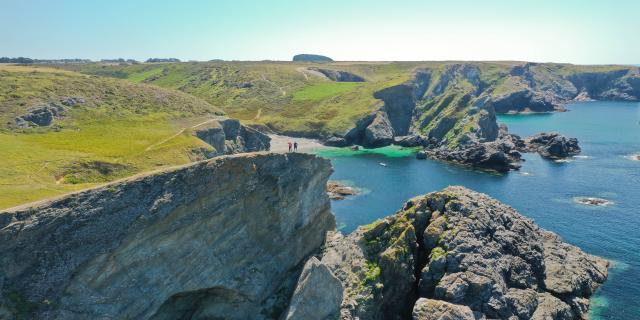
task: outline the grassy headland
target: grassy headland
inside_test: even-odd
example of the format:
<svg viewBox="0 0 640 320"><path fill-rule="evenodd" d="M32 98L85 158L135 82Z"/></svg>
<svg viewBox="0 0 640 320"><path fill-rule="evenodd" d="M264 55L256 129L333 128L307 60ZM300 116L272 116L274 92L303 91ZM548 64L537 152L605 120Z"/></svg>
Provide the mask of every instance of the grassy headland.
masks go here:
<svg viewBox="0 0 640 320"><path fill-rule="evenodd" d="M92 76L56 69L2 65L0 69L0 120L2 124L0 131L0 209L15 205L88 187L100 183L165 166L187 163L193 160L192 149L208 146L184 129L206 120L212 114L221 114L220 110L197 98L181 92L120 80ZM34 107L51 103L60 104L60 100L67 97L82 97L86 102L65 108L63 115L55 120L53 126L22 129L13 126L14 119Z"/></svg>

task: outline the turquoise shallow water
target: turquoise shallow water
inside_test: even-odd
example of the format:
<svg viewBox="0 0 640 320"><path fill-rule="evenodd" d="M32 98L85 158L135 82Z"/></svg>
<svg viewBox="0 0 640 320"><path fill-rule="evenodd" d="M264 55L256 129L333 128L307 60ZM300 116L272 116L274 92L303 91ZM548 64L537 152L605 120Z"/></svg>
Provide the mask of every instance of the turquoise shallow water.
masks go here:
<svg viewBox="0 0 640 320"><path fill-rule="evenodd" d="M332 179L345 180L367 191L363 194L344 201L335 201L332 205L340 229L346 232L395 212L410 197L441 189L449 185L462 185L490 195L512 206L545 228L561 235L566 241L579 246L588 252L610 259L613 263L609 279L592 300L592 319L640 320L640 161L633 161L631 155L640 153L640 103L589 102L569 106L569 112L537 115L516 115L500 116L499 121L508 125L511 132L524 136L543 131L557 131L579 139L583 151L581 155L570 162L558 163L545 160L534 154L526 154L521 171L502 175L484 173L429 160L417 161L408 149L385 148L376 152L324 151L319 153L331 159L335 170ZM612 200L614 204L607 207L590 207L574 203L573 198L582 196L594 196Z"/></svg>

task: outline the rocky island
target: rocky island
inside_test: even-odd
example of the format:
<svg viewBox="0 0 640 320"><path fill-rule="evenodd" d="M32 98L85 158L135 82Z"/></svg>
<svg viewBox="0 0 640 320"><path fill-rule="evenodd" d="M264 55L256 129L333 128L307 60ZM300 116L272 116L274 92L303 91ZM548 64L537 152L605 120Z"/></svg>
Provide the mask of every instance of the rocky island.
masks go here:
<svg viewBox="0 0 640 320"><path fill-rule="evenodd" d="M187 318L264 319L436 319L582 319L587 314L590 296L607 277L607 262L561 241L557 235L541 229L513 209L489 197L461 187L452 187L409 200L399 212L345 236L337 232L325 189L332 170L329 161L312 155L258 153L220 157L129 179L55 199L0 212L0 314L1 318L75 319L112 318L167 319Z"/></svg>

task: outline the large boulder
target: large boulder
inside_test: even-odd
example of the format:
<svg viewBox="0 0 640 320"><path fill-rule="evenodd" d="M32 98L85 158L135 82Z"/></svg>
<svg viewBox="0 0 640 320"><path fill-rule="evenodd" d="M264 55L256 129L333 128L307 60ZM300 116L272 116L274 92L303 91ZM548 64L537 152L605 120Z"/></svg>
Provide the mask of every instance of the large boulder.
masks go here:
<svg viewBox="0 0 640 320"><path fill-rule="evenodd" d="M316 258L312 257L306 263L300 276L295 290L284 318L288 320L315 320L338 319L340 314L340 306L342 301L343 289L341 282L336 278L327 266L322 263Z"/></svg>
<svg viewBox="0 0 640 320"><path fill-rule="evenodd" d="M55 118L61 116L65 110L64 107L54 103L49 104L30 108L26 114L20 116L15 119L15 123L16 127L21 128L28 128L38 126L42 127L49 126L53 124Z"/></svg>
<svg viewBox="0 0 640 320"><path fill-rule="evenodd" d="M255 153L246 155L223 156L158 173L146 175L0 213L0 314L2 318L55 319L171 319L197 318L205 319L259 319L277 317L285 308L294 288L284 284L293 282L306 258L317 251L324 242L326 232L336 227L325 190L327 180L332 170L328 160L305 154L277 154ZM315 270L308 280L317 284Z"/></svg>
<svg viewBox="0 0 640 320"><path fill-rule="evenodd" d="M459 320L474 320L485 319L478 313L474 313L469 307L465 306L452 304L445 301L421 298L416 301L412 314L412 318L415 320L440 320L444 319Z"/></svg>
<svg viewBox="0 0 640 320"><path fill-rule="evenodd" d="M569 138L560 134L555 132L547 133L543 132L527 138L525 140L526 148L532 152L538 152L543 157L553 159L559 159L573 156L579 154L581 151L576 138Z"/></svg>
<svg viewBox="0 0 640 320"><path fill-rule="evenodd" d="M394 137L394 144L397 145L405 147L416 147L421 146L425 144L425 138L419 135L408 135L406 136L398 136Z"/></svg>
<svg viewBox="0 0 640 320"><path fill-rule="evenodd" d="M390 122L385 112L378 112L375 116L373 120L366 128L364 132L364 139L362 145L366 147L381 147L389 145L393 142L394 133Z"/></svg>

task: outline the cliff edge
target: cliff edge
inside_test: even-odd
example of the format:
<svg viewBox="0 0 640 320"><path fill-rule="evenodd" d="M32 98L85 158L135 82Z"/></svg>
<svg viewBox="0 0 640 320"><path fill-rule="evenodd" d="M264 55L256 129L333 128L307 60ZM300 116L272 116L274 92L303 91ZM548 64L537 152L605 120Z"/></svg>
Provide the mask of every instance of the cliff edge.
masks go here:
<svg viewBox="0 0 640 320"><path fill-rule="evenodd" d="M336 227L325 188L331 169L329 161L305 154L256 154L219 157L158 173L141 176L45 202L0 213L0 318L77 319L119 318L144 319L209 318L245 319L271 318L283 312L306 258L323 245L326 232Z"/></svg>

